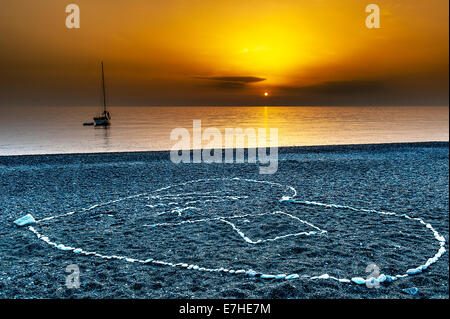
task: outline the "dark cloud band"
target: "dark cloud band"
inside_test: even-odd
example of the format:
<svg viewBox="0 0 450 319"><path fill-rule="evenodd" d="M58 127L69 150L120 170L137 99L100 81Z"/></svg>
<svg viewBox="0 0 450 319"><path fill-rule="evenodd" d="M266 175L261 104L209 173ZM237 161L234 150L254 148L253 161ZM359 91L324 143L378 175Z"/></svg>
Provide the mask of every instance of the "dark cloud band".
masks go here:
<svg viewBox="0 0 450 319"><path fill-rule="evenodd" d="M227 82L246 83L250 83L261 82L266 80L267 79L258 77L250 76L222 76L220 77L195 77L199 79Z"/></svg>

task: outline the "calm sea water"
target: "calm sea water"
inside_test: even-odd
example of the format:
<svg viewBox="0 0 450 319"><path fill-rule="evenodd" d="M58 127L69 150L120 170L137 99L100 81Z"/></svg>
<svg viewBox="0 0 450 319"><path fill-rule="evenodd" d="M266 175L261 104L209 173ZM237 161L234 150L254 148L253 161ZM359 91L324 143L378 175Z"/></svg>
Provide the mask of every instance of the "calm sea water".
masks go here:
<svg viewBox="0 0 450 319"><path fill-rule="evenodd" d="M98 111L98 107L13 107L0 109L0 155L75 153L100 152L168 150L176 143L170 140L170 132L175 128L182 127L192 131L192 120L202 120L202 128L215 127L224 132L224 128L278 128L279 146L291 146L374 143L429 141L449 141L449 107L443 107L111 107L112 119L112 126L107 129L81 126L83 122L92 121L92 117Z"/></svg>

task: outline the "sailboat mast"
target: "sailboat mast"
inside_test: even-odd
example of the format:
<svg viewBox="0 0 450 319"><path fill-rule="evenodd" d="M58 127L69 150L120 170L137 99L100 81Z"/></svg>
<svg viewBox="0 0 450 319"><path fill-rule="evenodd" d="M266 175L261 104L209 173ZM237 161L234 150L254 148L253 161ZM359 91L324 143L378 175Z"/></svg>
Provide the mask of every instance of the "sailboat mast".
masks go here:
<svg viewBox="0 0 450 319"><path fill-rule="evenodd" d="M106 99L105 88L104 71L103 61L101 62L102 74L102 83L103 95L103 99L104 113L106 113Z"/></svg>

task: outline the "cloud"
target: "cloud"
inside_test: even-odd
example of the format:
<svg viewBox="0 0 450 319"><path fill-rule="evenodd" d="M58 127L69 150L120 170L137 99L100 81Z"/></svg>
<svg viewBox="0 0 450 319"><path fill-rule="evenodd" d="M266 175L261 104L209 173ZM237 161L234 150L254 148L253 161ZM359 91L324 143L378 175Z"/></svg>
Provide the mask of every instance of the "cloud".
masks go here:
<svg viewBox="0 0 450 319"><path fill-rule="evenodd" d="M277 103L281 105L373 105L391 105L395 102L398 103L399 99L389 79L379 79L373 80L359 79L357 80L328 81L310 85L302 85L280 86L276 88L278 96Z"/></svg>
<svg viewBox="0 0 450 319"><path fill-rule="evenodd" d="M249 85L260 82L264 81L267 79L253 76L216 76L214 77L195 77L195 79L206 80L206 87L212 87L218 89L225 89L238 90L246 88ZM203 82L204 87L205 82Z"/></svg>
<svg viewBox="0 0 450 319"><path fill-rule="evenodd" d="M244 84L249 83L261 82L267 80L264 78L257 77L251 76L221 76L217 77L195 77L199 79L226 82L236 83L240 83Z"/></svg>
<svg viewBox="0 0 450 319"><path fill-rule="evenodd" d="M353 81L335 81L325 82L318 84L308 86L286 87L282 88L287 91L301 93L320 94L344 95L353 94L364 94L378 92L386 87L386 82L382 81L372 80L374 81L366 80L357 80Z"/></svg>

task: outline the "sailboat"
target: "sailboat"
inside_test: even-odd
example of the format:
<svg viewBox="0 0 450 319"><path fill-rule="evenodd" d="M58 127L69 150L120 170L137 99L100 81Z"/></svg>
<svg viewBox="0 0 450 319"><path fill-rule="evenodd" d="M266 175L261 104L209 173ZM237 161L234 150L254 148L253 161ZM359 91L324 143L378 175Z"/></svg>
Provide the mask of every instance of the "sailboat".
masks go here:
<svg viewBox="0 0 450 319"><path fill-rule="evenodd" d="M95 126L109 126L111 123L111 116L109 112L107 111L106 98L105 86L104 73L104 68L103 61L101 62L102 76L102 81L103 101L103 111L100 115L93 118L94 122L95 122Z"/></svg>

